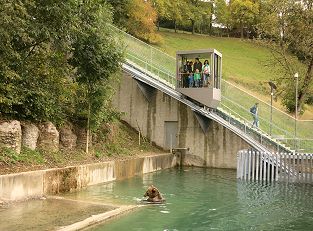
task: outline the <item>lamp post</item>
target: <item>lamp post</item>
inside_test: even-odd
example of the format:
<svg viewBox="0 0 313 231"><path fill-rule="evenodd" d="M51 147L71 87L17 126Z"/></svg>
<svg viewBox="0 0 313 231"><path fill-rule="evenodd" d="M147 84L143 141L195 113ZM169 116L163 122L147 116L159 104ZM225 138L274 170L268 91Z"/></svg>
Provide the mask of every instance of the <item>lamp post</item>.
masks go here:
<svg viewBox="0 0 313 231"><path fill-rule="evenodd" d="M297 122L298 106L298 77L299 77L298 73L295 73L294 76L295 80L296 78L296 82L295 95L296 95L295 98L295 139L297 136Z"/></svg>
<svg viewBox="0 0 313 231"><path fill-rule="evenodd" d="M278 89L277 88L275 84L271 81L268 82L271 88L271 106L270 121L270 137L272 134L272 116L273 104L273 100L274 90Z"/></svg>
<svg viewBox="0 0 313 231"><path fill-rule="evenodd" d="M295 150L297 153L297 123L298 107L298 78L299 76L297 72L296 74L295 72L294 77L296 81L295 96L296 94L295 99L295 129L294 133L295 131L294 137L295 135Z"/></svg>

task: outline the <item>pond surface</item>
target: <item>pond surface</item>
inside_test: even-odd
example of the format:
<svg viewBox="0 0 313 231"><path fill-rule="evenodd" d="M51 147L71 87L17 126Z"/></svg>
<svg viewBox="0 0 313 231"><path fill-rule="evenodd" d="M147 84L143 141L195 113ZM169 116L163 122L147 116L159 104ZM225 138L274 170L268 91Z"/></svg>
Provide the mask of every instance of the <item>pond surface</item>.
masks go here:
<svg viewBox="0 0 313 231"><path fill-rule="evenodd" d="M170 169L133 178L90 187L86 190L65 196L74 199L103 202L111 202L123 204L138 204L149 185L154 184L166 199L166 203L158 205L148 205L133 212L90 229L96 231L104 230L108 231L139 230L159 231L170 230L190 230L194 231L207 230L313 230L313 185L299 184L271 183L272 184L237 181L235 171L230 170L195 168L186 168L184 169Z"/></svg>
<svg viewBox="0 0 313 231"><path fill-rule="evenodd" d="M43 200L31 200L0 206L0 231L20 231L29 230L34 231L55 230L60 227L70 225L73 223L83 220L93 215L106 212L115 209L115 207L105 205L59 199L47 199Z"/></svg>

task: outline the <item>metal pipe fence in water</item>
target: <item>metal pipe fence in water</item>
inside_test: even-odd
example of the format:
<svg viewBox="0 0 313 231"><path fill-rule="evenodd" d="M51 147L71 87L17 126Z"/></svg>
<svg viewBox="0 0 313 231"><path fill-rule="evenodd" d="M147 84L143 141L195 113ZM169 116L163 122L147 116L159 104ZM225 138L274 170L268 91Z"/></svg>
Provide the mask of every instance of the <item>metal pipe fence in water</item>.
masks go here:
<svg viewBox="0 0 313 231"><path fill-rule="evenodd" d="M255 181L261 181L272 182L277 181L292 182L309 183L313 183L313 154L282 153L267 153L251 151L248 151L239 151L237 155L237 178L242 180Z"/></svg>

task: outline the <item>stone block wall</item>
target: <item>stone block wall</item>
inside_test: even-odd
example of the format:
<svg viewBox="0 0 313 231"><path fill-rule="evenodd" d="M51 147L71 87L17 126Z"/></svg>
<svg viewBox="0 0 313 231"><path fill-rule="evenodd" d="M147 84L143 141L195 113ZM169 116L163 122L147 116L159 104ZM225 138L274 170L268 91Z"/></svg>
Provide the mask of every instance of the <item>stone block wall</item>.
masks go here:
<svg viewBox="0 0 313 231"><path fill-rule="evenodd" d="M74 132L73 126L69 124L62 127L58 130L54 124L50 122L41 123L37 125L29 122L20 122L16 120L11 120L9 121L0 121L0 146L12 149L17 153L20 153L22 146L26 147L32 150L39 149L51 152L57 152L60 148L65 149L74 149L77 145L77 136Z"/></svg>
<svg viewBox="0 0 313 231"><path fill-rule="evenodd" d="M20 153L21 149L22 133L20 122L16 120L11 120L13 121L8 121L0 122L0 145L12 149L18 153Z"/></svg>

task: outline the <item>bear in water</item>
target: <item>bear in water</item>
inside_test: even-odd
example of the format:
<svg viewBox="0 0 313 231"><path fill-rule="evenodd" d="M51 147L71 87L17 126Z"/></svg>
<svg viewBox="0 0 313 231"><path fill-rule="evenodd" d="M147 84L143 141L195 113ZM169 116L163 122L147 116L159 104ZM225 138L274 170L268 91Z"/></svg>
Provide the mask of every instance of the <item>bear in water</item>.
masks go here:
<svg viewBox="0 0 313 231"><path fill-rule="evenodd" d="M164 202L164 200L161 195L159 191L155 186L151 185L152 186L149 186L145 194L144 193L144 197L148 197L147 201L150 202L159 203Z"/></svg>

